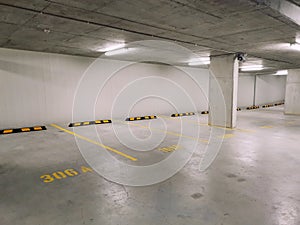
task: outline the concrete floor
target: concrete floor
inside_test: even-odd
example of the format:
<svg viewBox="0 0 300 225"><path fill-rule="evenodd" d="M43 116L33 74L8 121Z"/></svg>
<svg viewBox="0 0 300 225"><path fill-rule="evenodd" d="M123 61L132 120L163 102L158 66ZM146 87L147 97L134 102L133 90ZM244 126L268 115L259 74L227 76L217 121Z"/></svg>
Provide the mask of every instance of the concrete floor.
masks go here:
<svg viewBox="0 0 300 225"><path fill-rule="evenodd" d="M181 225L185 224L200 225L300 225L300 117L283 115L283 107L274 107L269 109L238 112L238 129L226 131L220 153L209 169L202 173L198 172L200 153L196 152L187 165L174 176L164 182L144 187L135 187L120 185L102 178L94 171L89 171L89 166L80 153L73 136L63 131L50 126L44 131L19 134L1 135L0 182L1 193L0 198L0 220L2 225L77 225L81 224L122 225ZM162 117L169 131L166 135L165 140L151 152L137 152L121 144L112 134L112 125L98 125L97 129L104 143L128 154L137 157L140 161L134 162L115 153L110 154L125 162L140 165L147 165L163 159L171 153L162 151L161 147L174 145L180 137L176 135L180 118L171 119ZM132 132L141 138L146 137L151 133L156 134L162 133L158 120L132 122ZM203 149L209 136L210 127L203 125L207 120L207 115L200 115L201 125L198 148ZM197 116L181 118L184 123L195 127ZM117 122L115 128L122 133L127 124ZM73 131L85 133L89 137L87 127L78 127ZM175 151L183 151L188 148L189 142L183 142L183 147ZM147 127L150 122L156 129L150 131ZM66 178L57 171L64 171L69 174ZM102 149L91 142L88 147ZM72 131L65 123L58 125Z"/></svg>

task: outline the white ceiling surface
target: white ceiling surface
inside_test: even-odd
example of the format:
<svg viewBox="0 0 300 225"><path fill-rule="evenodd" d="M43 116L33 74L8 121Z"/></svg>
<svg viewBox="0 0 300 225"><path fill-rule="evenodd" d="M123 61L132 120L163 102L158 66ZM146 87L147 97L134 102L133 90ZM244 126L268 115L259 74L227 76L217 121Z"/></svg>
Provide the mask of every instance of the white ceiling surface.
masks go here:
<svg viewBox="0 0 300 225"><path fill-rule="evenodd" d="M240 52L245 52L249 55L246 64L263 64L266 69L260 73L274 71L280 69L300 68L300 51L290 48L289 43L293 43L296 37L300 35L300 26L297 22L300 10L298 0L275 0L271 1L265 0L155 0L151 1L131 0L104 0L100 1L88 0L0 0L0 47L95 57L103 56L99 49L123 42L136 50L117 56L117 59L137 61L157 61L171 64L184 65L191 59L195 57L194 53L200 56L216 55ZM165 45L161 42L149 42L142 44L144 40L171 41L174 45ZM189 51L175 46L175 43L191 50Z"/></svg>

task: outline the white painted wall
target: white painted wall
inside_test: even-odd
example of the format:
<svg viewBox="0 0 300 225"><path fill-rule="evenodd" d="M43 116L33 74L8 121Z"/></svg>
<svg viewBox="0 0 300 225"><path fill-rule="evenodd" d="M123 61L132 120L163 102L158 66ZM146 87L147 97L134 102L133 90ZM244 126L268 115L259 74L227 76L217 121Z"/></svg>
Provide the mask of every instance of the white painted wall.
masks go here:
<svg viewBox="0 0 300 225"><path fill-rule="evenodd" d="M0 128L27 126L56 122L68 123L72 121L73 100L80 80L84 73L95 60L91 58L15 50L5 49L0 49ZM85 120L115 118L124 118L128 116L135 116L157 114L168 114L175 113L177 108L178 112L195 111L188 102L182 93L186 92L191 98L191 102L195 103L196 110L203 111L208 109L208 89L209 75L207 69L185 68L177 68L165 65L136 63L117 70L113 77L106 73L111 67L117 68L127 63L115 60L106 61L102 59L95 63L88 71L106 82L101 92L95 97L94 108L95 118L89 113L85 107L81 107L76 119ZM262 104L283 101L285 92L285 76L257 76L256 104ZM238 107L252 105L253 91L253 80L247 76L239 77ZM98 91L105 82L95 82ZM91 92L90 88L86 88L85 93ZM166 93L165 99L160 98ZM114 100L121 101L114 104ZM124 89L123 94L118 93ZM137 99L141 100L135 103Z"/></svg>
<svg viewBox="0 0 300 225"><path fill-rule="evenodd" d="M72 112L73 102L77 87L82 76L94 59L91 58L71 56L5 49L0 49L0 128L27 126L57 122L67 123L72 121ZM170 66L153 64L144 64L138 63L127 67L117 72L114 76L109 79L95 103L95 115L97 119L108 119L111 115L112 103L119 91L129 83L139 78L148 78L155 75L155 79L143 79L147 81L146 85L141 83L135 82L137 87L127 89L134 93L138 93L144 97L148 94L160 90L167 93L179 102L180 110L185 111L193 111L190 105L186 104L187 100L178 93L178 91L170 81L175 82L178 87L182 87L192 98L198 111L208 110L207 98L208 88L208 70L204 69L184 68L175 68ZM133 106L130 113L122 107L115 111L113 115L122 118L128 115L135 116L164 113L169 114L176 112L170 104L163 100L156 97L149 97L140 101ZM102 61L101 67L96 70L88 70L105 80L111 75L105 73L109 66L117 66L125 63L118 61L113 61L110 65L104 66ZM84 120L94 120L83 106L80 110L80 118ZM99 90L103 84L99 83ZM91 91L87 88L86 92Z"/></svg>
<svg viewBox="0 0 300 225"><path fill-rule="evenodd" d="M241 75L239 76L238 85L238 104L237 102L238 107L246 107L251 106L253 105L254 89L255 76L251 75Z"/></svg>
<svg viewBox="0 0 300 225"><path fill-rule="evenodd" d="M92 59L80 57L76 57L52 54L37 53L35 52L0 49L0 88L1 92L0 97L0 128L3 128L34 125L55 122L69 121L72 114L71 110L74 93L79 79L86 68L92 61Z"/></svg>
<svg viewBox="0 0 300 225"><path fill-rule="evenodd" d="M256 87L254 89L255 81L255 75L239 75L238 98L238 107L244 107L253 106L254 90L255 89L255 105L261 105L265 104L281 102L285 99L286 76L262 75L258 75L256 79Z"/></svg>
<svg viewBox="0 0 300 225"><path fill-rule="evenodd" d="M256 105L268 104L269 103L274 103L282 101L285 99L286 76L263 75L262 75L258 76L257 75L256 84L256 100L255 98Z"/></svg>

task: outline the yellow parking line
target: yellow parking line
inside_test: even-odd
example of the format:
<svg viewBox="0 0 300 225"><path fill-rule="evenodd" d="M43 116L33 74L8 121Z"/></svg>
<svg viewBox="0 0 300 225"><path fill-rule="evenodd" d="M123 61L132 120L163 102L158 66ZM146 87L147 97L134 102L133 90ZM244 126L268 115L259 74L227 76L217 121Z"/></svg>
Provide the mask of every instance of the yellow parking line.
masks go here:
<svg viewBox="0 0 300 225"><path fill-rule="evenodd" d="M81 135L77 134L73 132L63 128L55 124L50 124L51 126L63 131L67 133L75 136L81 139L94 144L99 146L108 150L124 157L133 161L137 161L138 159L136 158L119 151L115 149L98 142L90 139Z"/></svg>
<svg viewBox="0 0 300 225"><path fill-rule="evenodd" d="M224 138L230 138L234 137L234 134L226 134L222 136L219 137L226 139Z"/></svg>
<svg viewBox="0 0 300 225"><path fill-rule="evenodd" d="M273 126L269 126L265 125L267 126L262 126L259 128L273 128Z"/></svg>
<svg viewBox="0 0 300 225"><path fill-rule="evenodd" d="M247 133L255 132L255 130L243 129L236 128L234 129L242 132L249 132Z"/></svg>

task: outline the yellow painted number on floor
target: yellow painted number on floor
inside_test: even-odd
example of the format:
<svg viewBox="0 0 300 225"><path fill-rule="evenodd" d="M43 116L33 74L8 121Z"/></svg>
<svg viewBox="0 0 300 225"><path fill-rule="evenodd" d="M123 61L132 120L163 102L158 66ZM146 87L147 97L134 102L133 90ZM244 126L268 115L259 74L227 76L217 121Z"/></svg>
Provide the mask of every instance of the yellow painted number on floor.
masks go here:
<svg viewBox="0 0 300 225"><path fill-rule="evenodd" d="M71 177L78 175L79 173L73 169L67 169L63 172L66 172L64 173Z"/></svg>
<svg viewBox="0 0 300 225"><path fill-rule="evenodd" d="M58 171L56 172L55 172L52 174L55 179L62 179L67 178L66 174L62 173L64 172Z"/></svg>
<svg viewBox="0 0 300 225"><path fill-rule="evenodd" d="M50 183L54 181L55 180L52 176L47 174L48 175L43 175L39 177L44 180L42 181L45 183Z"/></svg>
<svg viewBox="0 0 300 225"><path fill-rule="evenodd" d="M51 174L47 174L40 176L40 180L41 178L44 183L50 183L56 180L59 180L64 179L69 177L73 177L79 175L80 173L74 169L72 168L68 168L70 169L66 169L62 172L63 171L58 171L54 172ZM82 172L83 173L92 172L94 171L90 168L85 166L81 166L80 168Z"/></svg>
<svg viewBox="0 0 300 225"><path fill-rule="evenodd" d="M180 148L180 146L175 145L171 145L171 146L160 148L157 150L164 152L172 152Z"/></svg>
<svg viewBox="0 0 300 225"><path fill-rule="evenodd" d="M93 170L91 168L83 166L81 166L81 171L84 173L89 172L93 172Z"/></svg>

